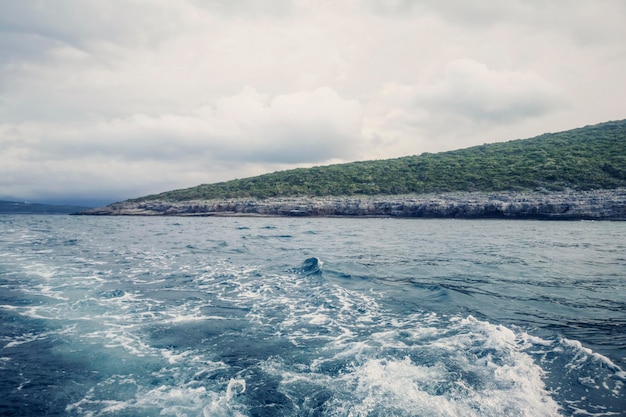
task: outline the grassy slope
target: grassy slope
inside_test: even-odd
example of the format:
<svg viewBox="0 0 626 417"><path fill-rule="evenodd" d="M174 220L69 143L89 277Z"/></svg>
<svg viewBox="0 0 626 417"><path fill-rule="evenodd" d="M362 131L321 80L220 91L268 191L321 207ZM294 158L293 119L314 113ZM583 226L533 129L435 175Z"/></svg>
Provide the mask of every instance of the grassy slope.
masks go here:
<svg viewBox="0 0 626 417"><path fill-rule="evenodd" d="M303 196L400 194L457 191L485 191L524 190L540 188L555 190L566 188L583 189L596 189L626 187L626 120L609 122L558 133L545 134L535 138L483 145L454 151L384 160L368 161L283 171L247 178L177 190L140 198L133 201L160 199L173 201L241 197Z"/></svg>

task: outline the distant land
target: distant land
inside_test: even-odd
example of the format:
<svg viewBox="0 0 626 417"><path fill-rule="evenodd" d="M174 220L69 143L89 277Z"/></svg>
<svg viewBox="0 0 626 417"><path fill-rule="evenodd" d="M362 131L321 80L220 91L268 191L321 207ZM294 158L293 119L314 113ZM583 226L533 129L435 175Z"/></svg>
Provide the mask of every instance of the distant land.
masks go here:
<svg viewBox="0 0 626 417"><path fill-rule="evenodd" d="M403 157L288 170L247 178L186 188L138 198L87 211L82 214L107 215L229 215L356 216L496 218L605 219L626 220L626 119L554 133L547 133L533 138L481 145L454 151Z"/></svg>
<svg viewBox="0 0 626 417"><path fill-rule="evenodd" d="M0 214L71 214L83 211L89 209L89 207L69 205L58 205L24 202L6 201L0 200Z"/></svg>

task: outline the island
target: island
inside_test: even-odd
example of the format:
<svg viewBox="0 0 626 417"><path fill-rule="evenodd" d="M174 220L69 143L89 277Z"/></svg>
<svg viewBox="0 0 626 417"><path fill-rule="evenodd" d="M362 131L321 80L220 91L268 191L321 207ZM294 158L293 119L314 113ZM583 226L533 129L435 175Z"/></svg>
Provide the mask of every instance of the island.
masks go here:
<svg viewBox="0 0 626 417"><path fill-rule="evenodd" d="M0 200L0 214L27 214L31 215L34 214L49 215L56 214L54 215L71 214L87 210L89 209L89 207L70 205L44 204L40 203L10 201Z"/></svg>
<svg viewBox="0 0 626 417"><path fill-rule="evenodd" d="M533 138L481 145L454 151L381 160L366 161L281 171L253 177L197 186L133 199L81 212L85 215L254 216L349 216L431 218L470 218L581 220L626 220L626 119L554 133L547 133Z"/></svg>

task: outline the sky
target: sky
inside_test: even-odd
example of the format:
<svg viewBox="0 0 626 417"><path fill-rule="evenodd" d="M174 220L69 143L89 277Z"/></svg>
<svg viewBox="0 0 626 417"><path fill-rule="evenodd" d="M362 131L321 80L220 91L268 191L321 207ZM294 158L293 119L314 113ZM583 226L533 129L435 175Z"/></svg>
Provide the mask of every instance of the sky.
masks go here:
<svg viewBox="0 0 626 417"><path fill-rule="evenodd" d="M556 132L626 117L626 1L618 0L41 0L0 0L0 199L101 204L177 189L293 168L438 152Z"/></svg>

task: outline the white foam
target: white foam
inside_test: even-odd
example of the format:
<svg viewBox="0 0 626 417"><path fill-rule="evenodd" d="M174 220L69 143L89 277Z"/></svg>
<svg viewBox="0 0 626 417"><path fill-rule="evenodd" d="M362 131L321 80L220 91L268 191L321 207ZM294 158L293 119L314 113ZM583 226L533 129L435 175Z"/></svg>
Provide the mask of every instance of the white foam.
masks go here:
<svg viewBox="0 0 626 417"><path fill-rule="evenodd" d="M228 291L221 291L220 299L251 308L249 318L262 326L281 318L274 326L296 346L307 346L312 338L324 342L323 354L303 369L277 362L267 363L264 369L282 380L281 389L290 397L290 390L302 383L321 384L335 393L332 406L338 415L354 416L404 414L409 410L419 410L425 415L450 416L558 416L560 408L548 392L543 381L544 373L525 350L534 345L524 333L469 317L457 317L447 320L432 313L407 315L401 318L381 308L376 301L376 294L363 294L325 282L321 287L317 281L303 279L298 275L265 276L263 280L246 280L245 276L237 275L228 285ZM328 369L336 369L334 376L325 374ZM398 357L390 352L404 352L405 357ZM416 361L423 356L425 363Z"/></svg>
<svg viewBox="0 0 626 417"><path fill-rule="evenodd" d="M185 352L185 351L178 353L173 352L172 350L166 349L162 349L161 351L161 355L167 360L170 365L174 364L182 362L182 361L187 359L187 357L192 353L190 352Z"/></svg>
<svg viewBox="0 0 626 417"><path fill-rule="evenodd" d="M559 416L560 407L549 394L543 381L544 372L525 351L531 346L523 333L517 333L509 328L480 321L472 317L456 317L446 323L445 319L427 316L428 327L420 328L424 316L414 315L393 322L381 320L381 331L372 333L368 338L350 338L326 345L325 352L334 354L313 360L309 368L288 367L282 361L272 360L265 364L263 370L281 377L281 390L288 395L299 395L290 391L304 382L326 387L334 392L331 406L338 415L355 416L382 415L407 415L408 410L420 410L420 415L447 416L493 416L514 415L522 417ZM336 374L324 374L329 367L334 367ZM397 357L395 352L404 352L405 356Z"/></svg>
<svg viewBox="0 0 626 417"><path fill-rule="evenodd" d="M49 333L40 333L36 334L32 333L26 333L19 336L14 337L13 340L6 344L3 348L10 348L22 345L23 344L30 343L38 340L42 340L46 339L49 335Z"/></svg>
<svg viewBox="0 0 626 417"><path fill-rule="evenodd" d="M227 387L226 394L226 400L229 401L237 395L243 394L246 390L246 381L243 379L230 379Z"/></svg>
<svg viewBox="0 0 626 417"><path fill-rule="evenodd" d="M94 340L97 345L112 349L120 348L124 350L129 354L139 357L152 356L158 355L160 351L142 340L141 336L133 333L134 326L122 326L108 325L107 329L81 333L80 338L84 340Z"/></svg>
<svg viewBox="0 0 626 417"><path fill-rule="evenodd" d="M364 403L354 407L356 415L362 415L372 407L385 401L389 407L398 407L405 410L419 408L425 411L424 415L452 416L465 415L488 416L508 415L512 413L522 416L557 416L560 408L548 394L542 380L543 372L529 356L512 348L511 332L492 328L484 338L462 333L448 337L432 346L439 348L457 346L444 361L434 365L423 366L406 358L402 360L370 359L355 371L358 391L364 398ZM495 354L504 355L496 358L490 354L478 358L474 352L496 348ZM456 374L458 368L480 380L477 384Z"/></svg>
<svg viewBox="0 0 626 417"><path fill-rule="evenodd" d="M114 375L92 387L82 399L66 407L66 411L85 416L106 416L116 413L127 415L150 413L154 415L164 415L181 417L202 415L216 417L222 416L235 417L245 416L245 406L237 402L236 398L246 391L246 382L242 379L231 379L222 391L212 391L194 381L188 382L180 380L181 376L165 369L154 375L167 380L173 379L171 384L162 384L154 388L146 389L138 384L134 379L118 375ZM129 388L128 392L133 393L126 401L102 398L110 394L111 390L123 390Z"/></svg>
<svg viewBox="0 0 626 417"><path fill-rule="evenodd" d="M440 366L430 367L418 366L412 363L409 358L397 361L373 359L356 369L354 373L346 378L350 385L356 384L355 391L356 397L360 399L347 407L351 415L360 416L366 416L376 412L382 413L386 410L418 410L425 415L450 416L469 415L477 415L469 410L461 399L447 398L428 392L432 386L445 378L445 370ZM465 391L461 385L461 391Z"/></svg>
<svg viewBox="0 0 626 417"><path fill-rule="evenodd" d="M48 265L37 263L33 263L22 267L26 270L30 272L29 273L44 279L48 280L54 277L57 273L56 269Z"/></svg>
<svg viewBox="0 0 626 417"><path fill-rule="evenodd" d="M160 315L164 316L162 323L175 324L196 322L212 320L227 320L228 318L221 316L203 314L203 310L207 308L207 302L203 301L196 301L185 303L179 306L170 307L166 310L162 311Z"/></svg>
<svg viewBox="0 0 626 417"><path fill-rule="evenodd" d="M49 319L54 318L48 315L42 314L41 315L40 311L46 312L50 311L50 307L46 306L30 306L26 307L6 305L1 305L0 308L14 311L23 316L38 319Z"/></svg>
<svg viewBox="0 0 626 417"><path fill-rule="evenodd" d="M228 384L225 395L213 399L210 404L209 404L204 407L202 412L204 417L241 417L245 416L243 407L232 402L233 398L245 392L246 388L246 383L244 379L231 379Z"/></svg>
<svg viewBox="0 0 626 417"><path fill-rule="evenodd" d="M158 408L161 415L187 416L192 415L199 415L215 417L228 416L245 416L242 412L245 408L234 401L235 397L245 391L245 380L231 379L223 393L210 392L205 387L179 386L175 387L163 385L142 394L131 403L133 408Z"/></svg>
<svg viewBox="0 0 626 417"><path fill-rule="evenodd" d="M331 320L328 316L327 314L322 314L318 312L314 313L306 314L302 315L302 319L307 321L309 324L314 325L321 325L329 323Z"/></svg>
<svg viewBox="0 0 626 417"><path fill-rule="evenodd" d="M67 301L70 299L66 296L62 295L63 293L58 287L47 284L37 284L30 287L21 290L26 294L32 294L46 296L46 297L62 301Z"/></svg>
<svg viewBox="0 0 626 417"><path fill-rule="evenodd" d="M564 338L561 339L563 344L572 348L575 350L576 354L575 358L566 366L570 369L579 369L585 361L593 361L599 363L600 365L613 372L614 376L623 380L626 381L626 372L609 358L583 346L581 342Z"/></svg>
<svg viewBox="0 0 626 417"><path fill-rule="evenodd" d="M173 323L171 324L184 323L195 322L213 320L228 320L228 318L220 316L208 315L198 315L192 314L194 315L179 315L163 321L163 323Z"/></svg>

